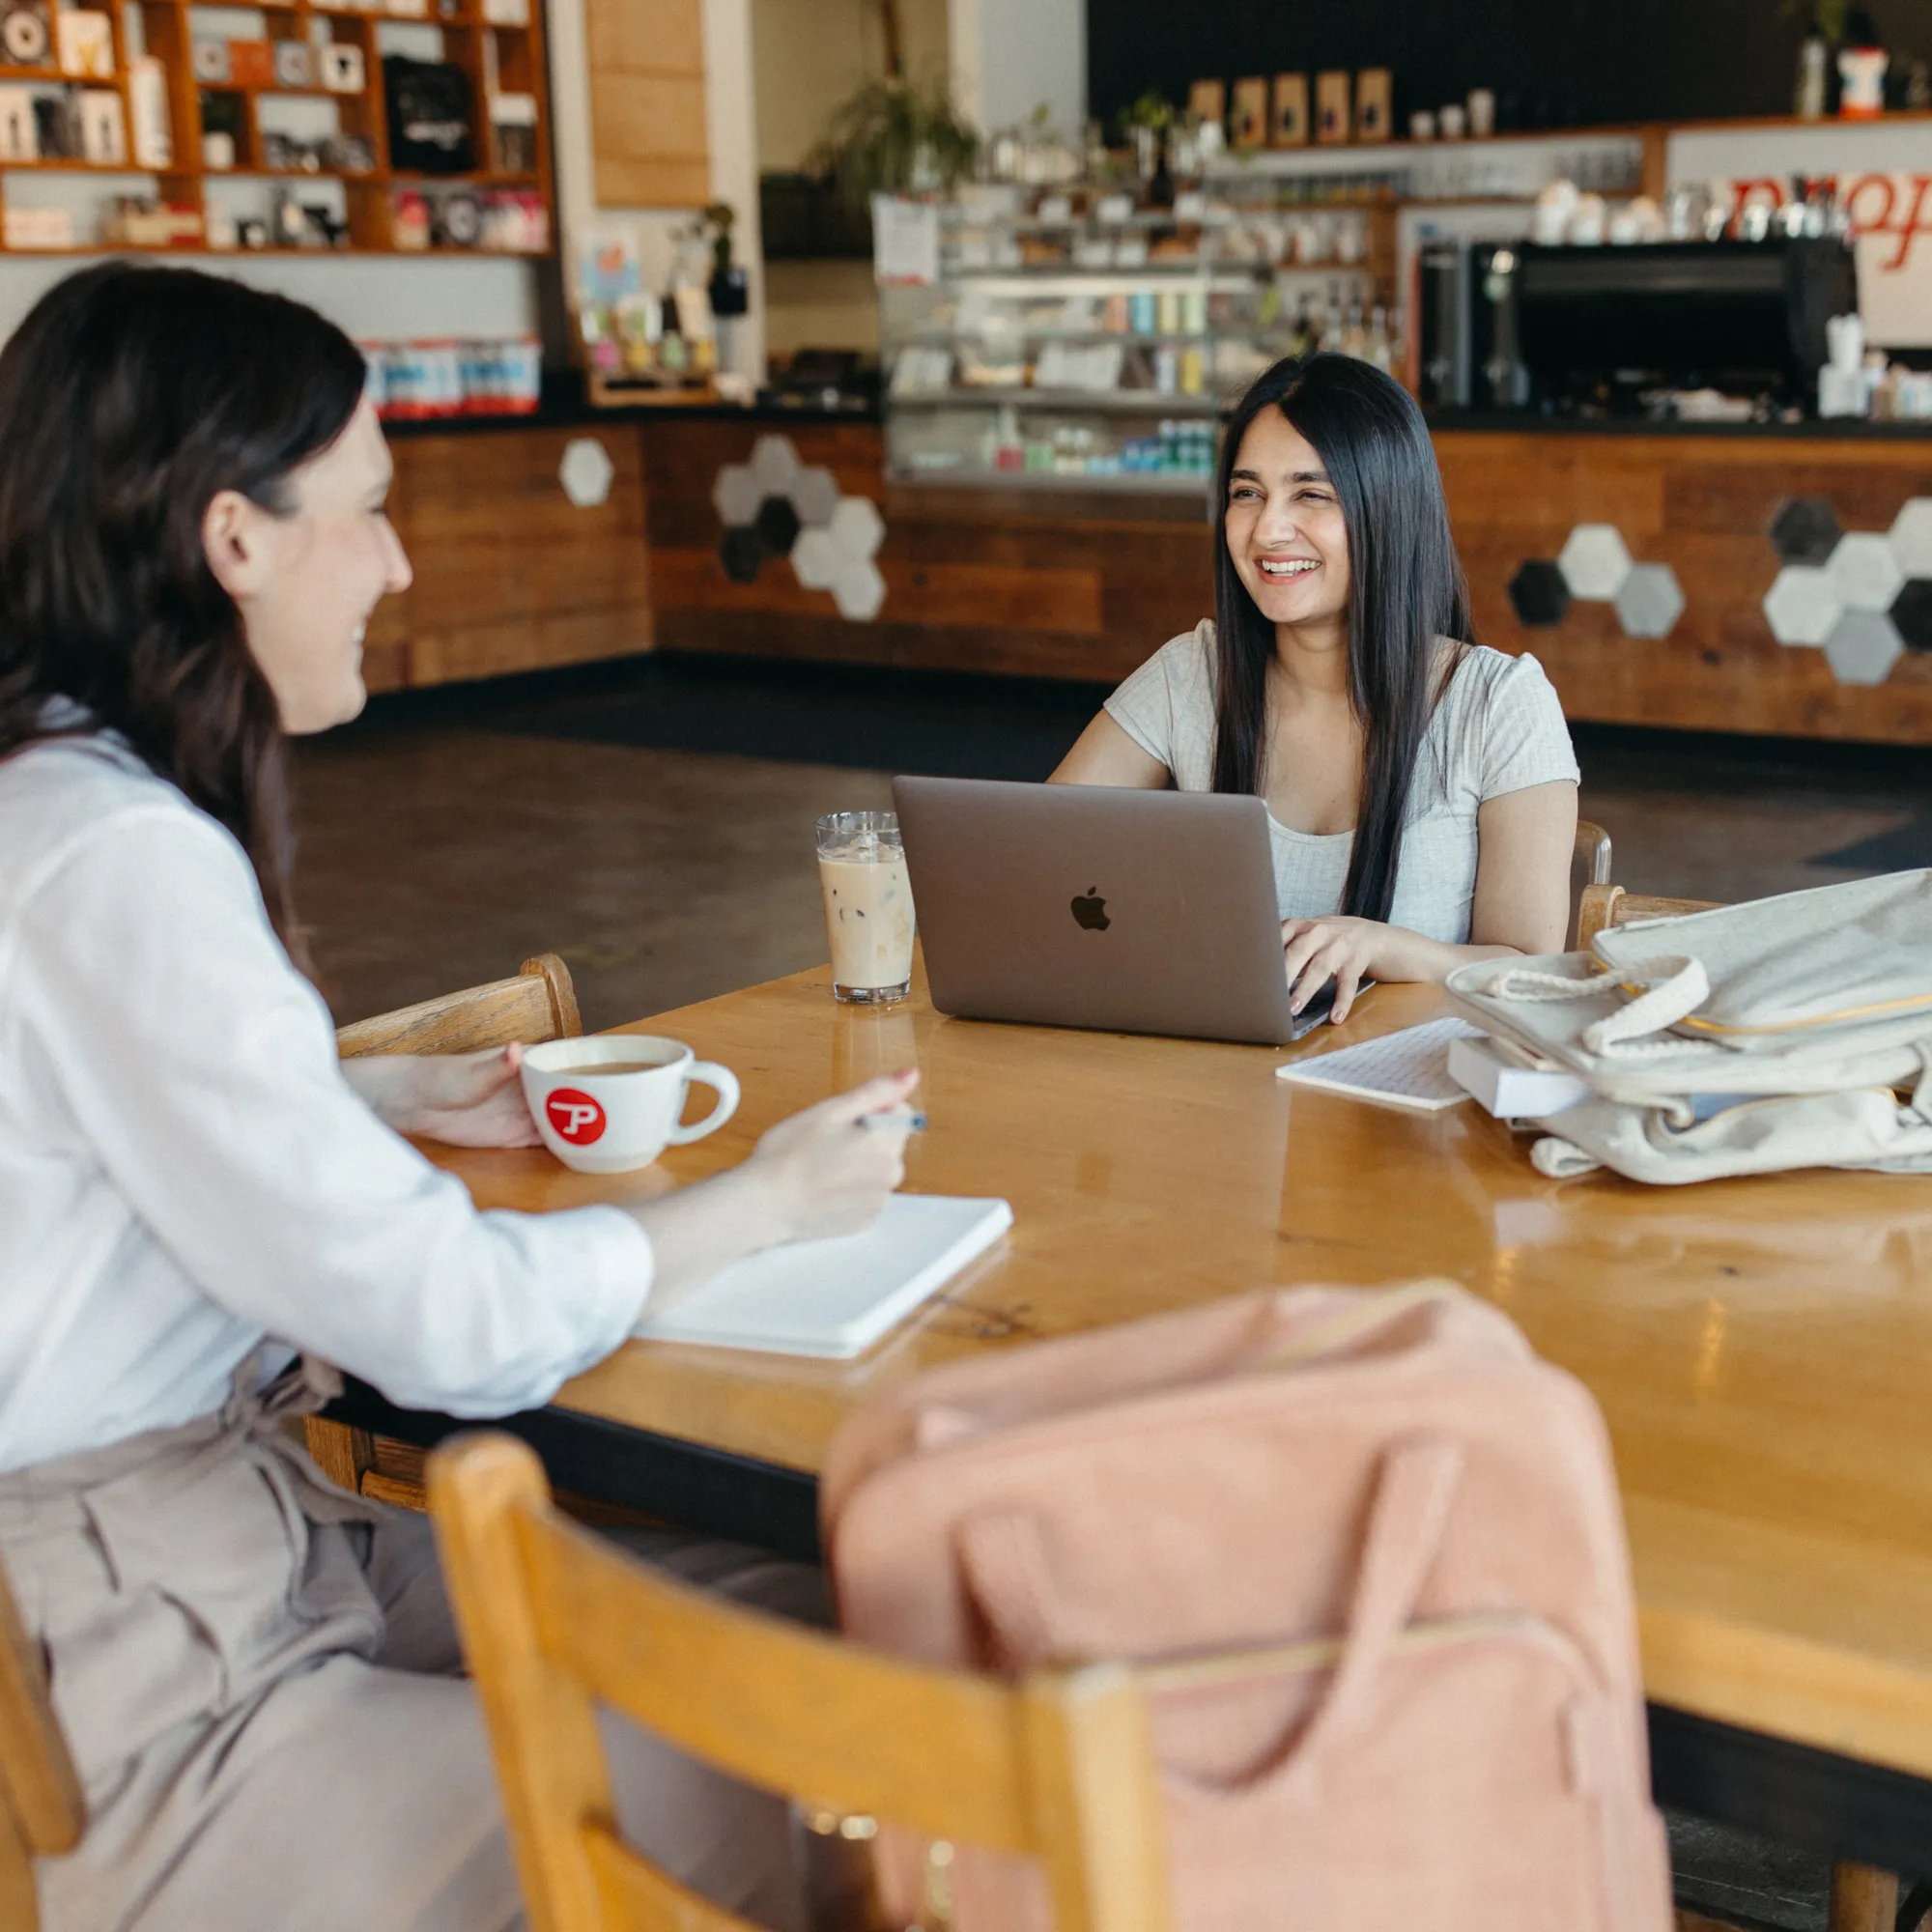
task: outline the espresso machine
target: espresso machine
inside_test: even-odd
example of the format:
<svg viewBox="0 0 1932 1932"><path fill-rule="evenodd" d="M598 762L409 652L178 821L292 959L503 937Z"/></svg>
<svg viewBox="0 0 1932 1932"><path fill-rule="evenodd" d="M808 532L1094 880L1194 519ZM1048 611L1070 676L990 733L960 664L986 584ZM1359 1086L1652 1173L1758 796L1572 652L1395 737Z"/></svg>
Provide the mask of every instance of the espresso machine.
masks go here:
<svg viewBox="0 0 1932 1932"><path fill-rule="evenodd" d="M1526 242L1431 244L1421 256L1421 366L1425 403L1487 409L1529 408L1556 413L1644 414L1658 392L1711 388L1782 408L1815 408L1817 368L1827 359L1825 320L1858 307L1854 256L1840 237L1777 237L1757 241L1687 241L1627 245L1551 246Z"/></svg>

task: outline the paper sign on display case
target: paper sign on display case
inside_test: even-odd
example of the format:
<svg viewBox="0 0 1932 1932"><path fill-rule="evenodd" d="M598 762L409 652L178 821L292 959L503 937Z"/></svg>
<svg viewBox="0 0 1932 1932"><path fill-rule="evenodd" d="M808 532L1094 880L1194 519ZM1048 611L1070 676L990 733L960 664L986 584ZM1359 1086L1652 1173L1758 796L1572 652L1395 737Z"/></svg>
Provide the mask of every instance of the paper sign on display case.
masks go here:
<svg viewBox="0 0 1932 1932"><path fill-rule="evenodd" d="M933 204L882 194L872 197L875 282L881 285L930 286L938 280L939 257L939 211Z"/></svg>

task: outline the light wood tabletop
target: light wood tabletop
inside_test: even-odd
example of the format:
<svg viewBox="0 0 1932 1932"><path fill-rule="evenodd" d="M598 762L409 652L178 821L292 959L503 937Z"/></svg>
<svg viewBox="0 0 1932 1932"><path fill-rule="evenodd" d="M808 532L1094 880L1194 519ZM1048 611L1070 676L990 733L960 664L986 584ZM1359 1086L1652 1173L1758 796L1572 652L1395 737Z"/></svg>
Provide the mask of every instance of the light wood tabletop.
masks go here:
<svg viewBox="0 0 1932 1932"><path fill-rule="evenodd" d="M567 1175L547 1153L429 1151L486 1205L544 1210L685 1181L742 1158L762 1128L813 1100L901 1064L920 1065L930 1130L911 1146L907 1185L916 1191L1007 1196L1017 1219L1005 1240L869 1356L851 1364L636 1343L564 1389L566 1407L797 1469L813 1470L843 1415L881 1385L966 1350L1010 1346L1271 1285L1388 1283L1445 1274L1508 1311L1543 1354L1582 1378L1605 1409L1613 1438L1635 1565L1647 1691L1653 1702L1932 1777L1932 1179L1815 1173L1650 1189L1605 1175L1556 1183L1534 1173L1523 1139L1469 1103L1431 1116L1374 1106L1277 1081L1276 1065L1435 1016L1447 1003L1433 987L1378 987L1348 1025L1290 1050L970 1023L936 1015L923 993L893 1010L838 1008L823 968L639 1022L737 1071L745 1102L730 1126L637 1178Z"/></svg>

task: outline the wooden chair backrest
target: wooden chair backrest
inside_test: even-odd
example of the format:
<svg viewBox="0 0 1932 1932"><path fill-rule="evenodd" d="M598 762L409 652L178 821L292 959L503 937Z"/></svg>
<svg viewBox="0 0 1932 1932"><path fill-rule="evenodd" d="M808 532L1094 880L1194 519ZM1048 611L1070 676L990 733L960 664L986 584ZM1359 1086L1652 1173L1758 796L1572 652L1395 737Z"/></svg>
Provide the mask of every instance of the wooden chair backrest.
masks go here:
<svg viewBox="0 0 1932 1932"><path fill-rule="evenodd" d="M1712 909L1723 903L1673 897L1629 895L1623 887L1596 882L1584 888L1578 913L1578 948L1587 948L1597 932L1638 920L1677 916Z"/></svg>
<svg viewBox="0 0 1932 1932"><path fill-rule="evenodd" d="M561 957L546 952L525 961L515 978L481 984L344 1026L337 1031L338 1055L343 1059L386 1054L457 1054L520 1042L529 1044L581 1035L582 1027L571 976ZM327 1476L343 1488L401 1507L421 1510L427 1505L421 1484L415 1479L417 1453L324 1416L308 1416L302 1432L309 1453ZM385 1462L399 1458L408 1464L407 1473L384 1467Z"/></svg>
<svg viewBox="0 0 1932 1932"><path fill-rule="evenodd" d="M478 1051L518 1041L528 1044L580 1035L582 1026L569 969L558 956L546 952L524 962L517 977L474 986L344 1026L337 1031L338 1053L343 1058L384 1054L436 1054Z"/></svg>
<svg viewBox="0 0 1932 1932"><path fill-rule="evenodd" d="M1577 823L1570 874L1572 906L1569 945L1574 949L1582 943L1579 934L1583 890L1590 886L1606 884L1610 877L1612 859L1611 839L1603 826L1580 818Z"/></svg>
<svg viewBox="0 0 1932 1932"><path fill-rule="evenodd" d="M744 1920L706 1902L630 1848L618 1834L594 1707L606 1702L699 1759L744 1780L838 1813L884 1818L937 1840L968 1842L1041 1860L1061 1932L1167 1932L1171 1922L1151 1735L1143 1694L1125 1666L1109 1664L1033 1676L1018 1686L909 1664L701 1593L654 1572L557 1513L535 1453L508 1435L475 1433L437 1449L429 1463L429 1492L450 1595L488 1723L532 1932L755 1932Z"/></svg>
<svg viewBox="0 0 1932 1932"><path fill-rule="evenodd" d="M39 1923L33 1860L66 1853L78 1843L85 1825L85 1804L81 1784L50 1703L43 1658L28 1635L4 1575L0 1573L0 1926L30 1932Z"/></svg>

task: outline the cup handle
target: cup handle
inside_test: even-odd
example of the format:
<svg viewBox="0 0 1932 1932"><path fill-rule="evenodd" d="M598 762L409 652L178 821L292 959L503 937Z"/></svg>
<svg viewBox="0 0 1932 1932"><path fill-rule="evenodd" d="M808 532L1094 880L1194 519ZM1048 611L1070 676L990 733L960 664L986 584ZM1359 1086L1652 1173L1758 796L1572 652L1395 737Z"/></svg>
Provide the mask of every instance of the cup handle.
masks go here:
<svg viewBox="0 0 1932 1932"><path fill-rule="evenodd" d="M719 1094L718 1103L707 1116L695 1123L674 1125L668 1137L670 1145L682 1145L700 1139L724 1124L736 1111L741 1096L738 1079L727 1067L712 1063L696 1062L688 1069L687 1084L704 1084L713 1087Z"/></svg>

